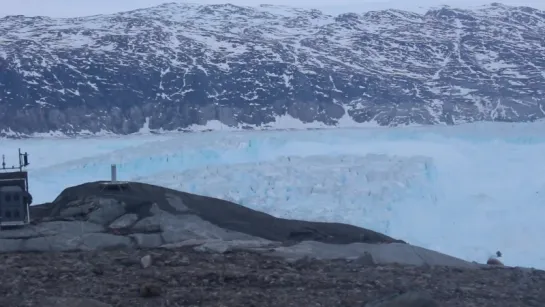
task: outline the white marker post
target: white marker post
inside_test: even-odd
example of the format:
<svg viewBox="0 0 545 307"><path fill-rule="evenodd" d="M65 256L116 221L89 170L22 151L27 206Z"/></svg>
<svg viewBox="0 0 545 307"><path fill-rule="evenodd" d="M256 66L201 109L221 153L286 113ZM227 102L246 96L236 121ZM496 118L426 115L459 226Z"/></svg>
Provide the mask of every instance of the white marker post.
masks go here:
<svg viewBox="0 0 545 307"><path fill-rule="evenodd" d="M112 164L111 167L111 181L112 183L116 183L117 181L117 169L116 164Z"/></svg>

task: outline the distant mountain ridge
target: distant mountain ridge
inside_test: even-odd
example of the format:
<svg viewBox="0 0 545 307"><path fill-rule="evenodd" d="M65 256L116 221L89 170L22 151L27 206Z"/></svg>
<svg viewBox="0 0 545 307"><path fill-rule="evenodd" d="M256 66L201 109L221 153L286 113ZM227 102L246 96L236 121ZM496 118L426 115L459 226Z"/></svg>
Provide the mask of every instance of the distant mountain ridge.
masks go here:
<svg viewBox="0 0 545 307"><path fill-rule="evenodd" d="M495 4L472 10L442 7L420 14L396 10L375 11L362 14L349 13L333 16L314 10L267 5L248 7L229 5L170 4L116 14L64 19L38 17L10 16L0 19L0 136L19 136L53 131L70 135L105 132L120 134L134 133L143 127L158 131L193 130L216 121L230 127L251 128L268 126L282 128L277 119L282 117L331 126L343 124L374 123L381 125L427 124L449 124L485 120L510 121L531 121L545 117L545 12L527 7L513 7Z"/></svg>

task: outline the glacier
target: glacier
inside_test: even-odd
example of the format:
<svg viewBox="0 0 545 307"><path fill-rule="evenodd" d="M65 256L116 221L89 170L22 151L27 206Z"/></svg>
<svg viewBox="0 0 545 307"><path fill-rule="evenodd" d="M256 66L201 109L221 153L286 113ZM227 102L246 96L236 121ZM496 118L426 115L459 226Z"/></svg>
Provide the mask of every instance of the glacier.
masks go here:
<svg viewBox="0 0 545 307"><path fill-rule="evenodd" d="M21 140L0 139L0 153L5 154L8 166L16 163L17 147L30 154L30 188L36 204L51 201L66 187L89 181L109 179L111 164L117 164L119 179L146 182L194 193L222 198L280 217L348 223L375 230L411 243L472 261L483 262L498 250L502 252L504 264L545 269L545 247L542 243L545 226L542 222L545 212L545 121L531 123L475 123L456 126L382 127L293 131L258 131L144 134L126 136L37 138Z"/></svg>

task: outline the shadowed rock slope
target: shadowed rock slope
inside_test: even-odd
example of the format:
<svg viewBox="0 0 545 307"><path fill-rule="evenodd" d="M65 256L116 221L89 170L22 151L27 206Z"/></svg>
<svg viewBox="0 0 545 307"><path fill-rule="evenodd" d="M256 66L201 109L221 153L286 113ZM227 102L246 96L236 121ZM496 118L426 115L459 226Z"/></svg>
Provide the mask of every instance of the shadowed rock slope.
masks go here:
<svg viewBox="0 0 545 307"><path fill-rule="evenodd" d="M131 232L130 226L144 223L157 212L163 212L169 215L190 217L194 216L219 227L234 232L242 233L268 240L288 243L310 240L326 243L345 244L357 242L372 243L384 243L403 242L373 231L346 224L314 222L276 218L268 214L251 209L228 201L186 193L157 186L140 183L130 183L122 189L115 187L109 187L100 182L93 182L69 188L62 192L52 203L32 208L32 216L38 219L56 219L70 217L82 220L94 220L105 224L114 222L119 218L128 222L119 229L125 232ZM109 204L102 207L96 199L101 199Z"/></svg>

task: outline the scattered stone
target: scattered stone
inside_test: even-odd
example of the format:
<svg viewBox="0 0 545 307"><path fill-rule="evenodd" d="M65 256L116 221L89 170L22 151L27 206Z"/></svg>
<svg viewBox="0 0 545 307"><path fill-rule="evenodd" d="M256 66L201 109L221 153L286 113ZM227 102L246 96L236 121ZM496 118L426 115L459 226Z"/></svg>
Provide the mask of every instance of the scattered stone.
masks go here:
<svg viewBox="0 0 545 307"><path fill-rule="evenodd" d="M489 258L487 262L488 265L500 266L504 266L504 265L501 261L496 258Z"/></svg>
<svg viewBox="0 0 545 307"><path fill-rule="evenodd" d="M188 207L184 204L182 199L178 196L172 193L165 193L166 198L168 202L177 212L181 212L181 213L190 211Z"/></svg>
<svg viewBox="0 0 545 307"><path fill-rule="evenodd" d="M139 248L152 248L164 245L164 241L162 236L161 233L134 233L129 235L129 236L135 243Z"/></svg>
<svg viewBox="0 0 545 307"><path fill-rule="evenodd" d="M114 221L109 225L109 228L114 229L118 229L127 228L135 224L138 220L138 216L139 215L130 213L131 214L125 214L120 217Z"/></svg>
<svg viewBox="0 0 545 307"><path fill-rule="evenodd" d="M120 217L125 214L125 205L124 203L112 198L97 198L96 205L97 209L89 213L88 217L88 221L98 224L102 225L106 225L113 222Z"/></svg>
<svg viewBox="0 0 545 307"><path fill-rule="evenodd" d="M218 306L242 307L266 305L271 306L356 306L389 307L438 306L433 302L418 293L420 300L409 297L412 293L401 295L396 294L414 291L428 293L443 307L540 307L545 300L545 272L538 270L526 271L520 268L504 269L492 269L485 265L480 269L466 269L384 264L354 266L353 262L339 259L321 260L306 258L294 263L253 252L239 251L223 254L197 252L191 246L177 249L122 250L87 252L49 253L13 253L0 255L0 270L2 274L0 285L0 306L17 307L45 307L43 296L88 298L118 307L197 306L207 307ZM149 254L153 262L150 268L142 270L139 261ZM91 271L93 265L100 265L105 273L98 275ZM126 265L119 259L130 259L131 265ZM71 306L65 302L58 303L62 306Z"/></svg>
<svg viewBox="0 0 545 307"><path fill-rule="evenodd" d="M99 275L99 276L104 274L104 268L102 266L98 265L93 265L92 269L91 270L95 275Z"/></svg>
<svg viewBox="0 0 545 307"><path fill-rule="evenodd" d="M149 283L145 283L140 286L139 291L139 295L142 297L156 297L161 295L161 288L157 285Z"/></svg>
<svg viewBox="0 0 545 307"><path fill-rule="evenodd" d="M432 298L429 294L421 292L407 292L402 294L393 296L374 302L366 304L365 307L440 307L439 303Z"/></svg>
<svg viewBox="0 0 545 307"><path fill-rule="evenodd" d="M371 254L367 252L365 252L363 256L360 256L353 260L352 263L355 264L365 266L371 265L375 265L375 262Z"/></svg>
<svg viewBox="0 0 545 307"><path fill-rule="evenodd" d="M65 218L73 218L77 219L80 218L84 218L95 209L94 203L90 202L82 204L81 202L75 201L67 204L67 205L64 209L59 212L59 216Z"/></svg>
<svg viewBox="0 0 545 307"><path fill-rule="evenodd" d="M141 267L145 269L151 266L152 262L152 257L149 255L145 255L147 256L142 257L140 261Z"/></svg>
<svg viewBox="0 0 545 307"><path fill-rule="evenodd" d="M40 303L39 307L112 307L112 305L101 302L93 299L85 298L74 298L52 297L48 297L43 299Z"/></svg>
<svg viewBox="0 0 545 307"><path fill-rule="evenodd" d="M138 257L124 255L124 256L117 257L113 259L113 261L127 267L130 267L135 266L141 263L140 259L136 258Z"/></svg>
<svg viewBox="0 0 545 307"><path fill-rule="evenodd" d="M190 261L188 257L187 256L183 256L180 260L180 264L183 265L189 265L190 263Z"/></svg>
<svg viewBox="0 0 545 307"><path fill-rule="evenodd" d="M219 253L221 254L230 252L234 250L241 249L249 250L254 249L262 249L268 247L272 247L275 243L267 240L232 240L228 241L220 240L209 240L193 248L198 251L206 252Z"/></svg>

